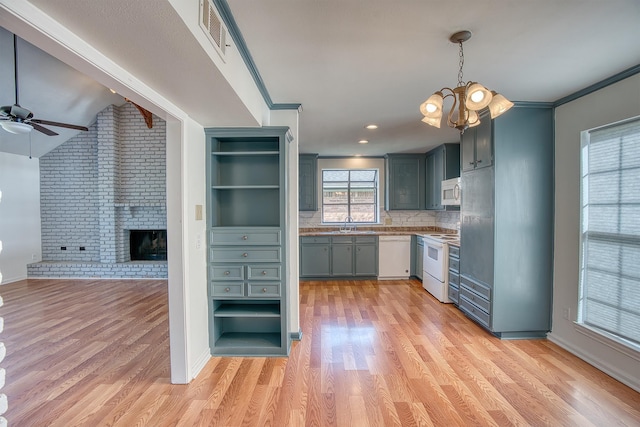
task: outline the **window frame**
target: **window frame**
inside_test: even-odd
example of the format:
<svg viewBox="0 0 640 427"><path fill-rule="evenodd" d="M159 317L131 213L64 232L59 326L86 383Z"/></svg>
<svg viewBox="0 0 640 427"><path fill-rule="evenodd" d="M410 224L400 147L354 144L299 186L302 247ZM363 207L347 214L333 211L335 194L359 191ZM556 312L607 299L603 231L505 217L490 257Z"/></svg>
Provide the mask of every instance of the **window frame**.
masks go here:
<svg viewBox="0 0 640 427"><path fill-rule="evenodd" d="M325 181L325 172L336 171L344 171L348 172L348 180L344 181L347 185L347 197L346 195L347 216L353 218L351 207L353 205L373 205L374 211L374 218L372 222L357 221L355 220L351 223L364 225L373 224L379 224L380 213L379 196L379 188L380 172L379 168L326 168L320 170L321 192L320 198L321 204L320 208L321 212L321 224L326 225L333 225L342 224L346 221L344 219L337 221L325 221L325 206L330 205L325 203L325 182L332 182L330 181ZM374 199L373 203L352 203L351 191L352 187L351 173L355 171L369 171L374 172L375 176L373 182L373 190ZM346 204L330 204L334 206L342 206ZM365 181L355 181L358 182L367 182ZM363 189L368 187L359 187Z"/></svg>
<svg viewBox="0 0 640 427"><path fill-rule="evenodd" d="M613 245L617 248L622 248L630 246L640 247L640 236L629 235L621 232L616 233L590 230L588 221L589 209L594 206L598 206L598 202L590 204L588 191L592 183L589 179L595 174L616 171L620 172L629 169L618 164L616 168L609 171L602 171L590 172L588 166L589 153L588 151L592 133L609 128L619 128L635 121L640 134L640 116L627 119L581 132L580 139L580 205L579 244L578 310L575 323L577 331L636 359L640 361L640 343L599 326L589 321L588 316L587 304L589 297L589 283L587 277L589 269L589 258L588 241L593 241ZM625 202L618 197L619 206ZM618 277L625 277L624 273L618 273ZM623 289L621 284L616 290Z"/></svg>

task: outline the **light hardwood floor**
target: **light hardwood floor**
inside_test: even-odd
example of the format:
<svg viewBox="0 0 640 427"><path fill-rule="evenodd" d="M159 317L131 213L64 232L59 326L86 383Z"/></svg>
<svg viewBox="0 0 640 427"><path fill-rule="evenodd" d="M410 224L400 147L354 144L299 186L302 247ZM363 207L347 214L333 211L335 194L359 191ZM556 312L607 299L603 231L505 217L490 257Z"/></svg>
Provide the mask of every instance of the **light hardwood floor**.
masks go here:
<svg viewBox="0 0 640 427"><path fill-rule="evenodd" d="M0 286L5 305L0 311L5 320L4 340L9 351L0 366L6 367L9 426L289 426L419 426L519 425L580 426L640 425L640 395L546 340L524 341L501 341L487 334L452 306L440 304L423 290L418 281L376 281L302 282L300 311L303 339L293 344L290 358L213 358L190 385L171 385L169 379L167 292L165 281L71 280L31 280Z"/></svg>

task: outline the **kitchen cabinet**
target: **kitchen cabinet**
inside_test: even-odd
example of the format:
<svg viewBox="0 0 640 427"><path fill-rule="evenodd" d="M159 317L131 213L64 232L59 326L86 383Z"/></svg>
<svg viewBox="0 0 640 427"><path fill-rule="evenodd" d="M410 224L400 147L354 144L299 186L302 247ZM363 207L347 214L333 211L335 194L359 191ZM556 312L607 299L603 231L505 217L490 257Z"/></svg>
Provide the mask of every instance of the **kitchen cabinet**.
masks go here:
<svg viewBox="0 0 640 427"><path fill-rule="evenodd" d="M375 277L378 273L378 236L338 235L334 236L300 236L300 278L324 278L339 277L343 278L360 277Z"/></svg>
<svg viewBox="0 0 640 427"><path fill-rule="evenodd" d="M424 244L422 236L418 235L416 238L415 266L415 276L421 280L423 276L424 248Z"/></svg>
<svg viewBox="0 0 640 427"><path fill-rule="evenodd" d="M287 230L285 226L286 203L285 186L285 146L292 136L286 127L265 127L261 128L206 128L205 132L207 141L206 150L208 254L208 283L209 341L212 355L239 356L283 356L289 353L290 341L287 329L287 291L283 275L287 264Z"/></svg>
<svg viewBox="0 0 640 427"><path fill-rule="evenodd" d="M487 113L480 116L481 122L478 126L467 129L461 136L461 167L463 171L469 171L486 167L490 167L493 163L492 125L492 121Z"/></svg>
<svg viewBox="0 0 640 427"><path fill-rule="evenodd" d="M385 210L417 210L424 209L425 203L425 154L386 154L385 159Z"/></svg>
<svg viewBox="0 0 640 427"><path fill-rule="evenodd" d="M299 157L299 211L317 211L317 179L318 175L317 168L317 164L318 154L301 154Z"/></svg>
<svg viewBox="0 0 640 427"><path fill-rule="evenodd" d="M499 338L521 338L544 337L550 329L553 261L553 173L553 107L544 105L516 106L495 120L484 119L483 123L488 129L489 140L494 157L490 167L477 167L462 171L462 184L459 309Z"/></svg>
<svg viewBox="0 0 640 427"><path fill-rule="evenodd" d="M442 181L460 176L460 143L448 143L439 146L426 153L426 209L431 210L441 210L445 209L441 202L441 185Z"/></svg>
<svg viewBox="0 0 640 427"><path fill-rule="evenodd" d="M460 274L459 270L460 260L459 256L460 252L459 246L449 243L448 277L448 295L450 300L457 306L459 305L459 300Z"/></svg>
<svg viewBox="0 0 640 427"><path fill-rule="evenodd" d="M331 249L330 237L301 237L300 246L300 277L331 277L331 261L330 257Z"/></svg>

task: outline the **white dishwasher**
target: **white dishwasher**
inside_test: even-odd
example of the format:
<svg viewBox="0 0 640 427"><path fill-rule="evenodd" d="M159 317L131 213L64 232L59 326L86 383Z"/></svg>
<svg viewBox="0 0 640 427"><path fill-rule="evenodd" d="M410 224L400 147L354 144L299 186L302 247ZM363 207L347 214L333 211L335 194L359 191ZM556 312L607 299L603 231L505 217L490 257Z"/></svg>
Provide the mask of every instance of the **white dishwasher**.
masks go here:
<svg viewBox="0 0 640 427"><path fill-rule="evenodd" d="M411 249L411 235L383 235L379 237L379 265L378 280L408 279L410 275Z"/></svg>

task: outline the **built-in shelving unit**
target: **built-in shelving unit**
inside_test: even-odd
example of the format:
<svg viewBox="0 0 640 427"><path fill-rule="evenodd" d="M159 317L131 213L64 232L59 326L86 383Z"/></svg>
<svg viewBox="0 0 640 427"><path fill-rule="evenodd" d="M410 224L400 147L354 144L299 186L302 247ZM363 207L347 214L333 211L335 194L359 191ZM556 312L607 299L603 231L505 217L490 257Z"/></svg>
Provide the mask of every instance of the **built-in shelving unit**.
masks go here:
<svg viewBox="0 0 640 427"><path fill-rule="evenodd" d="M285 226L286 196L284 190L285 143L291 138L287 127L266 127L262 128L207 128L207 173L208 185L209 275L210 347L213 355L259 356L287 355L290 345L286 319L287 308L286 289L283 273L286 269L286 230Z"/></svg>

